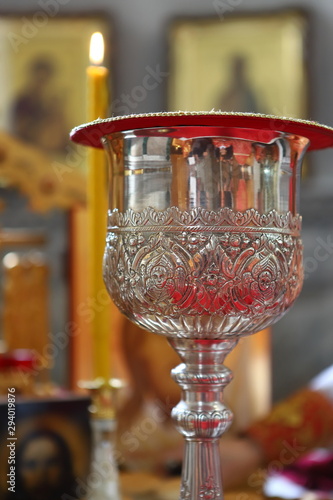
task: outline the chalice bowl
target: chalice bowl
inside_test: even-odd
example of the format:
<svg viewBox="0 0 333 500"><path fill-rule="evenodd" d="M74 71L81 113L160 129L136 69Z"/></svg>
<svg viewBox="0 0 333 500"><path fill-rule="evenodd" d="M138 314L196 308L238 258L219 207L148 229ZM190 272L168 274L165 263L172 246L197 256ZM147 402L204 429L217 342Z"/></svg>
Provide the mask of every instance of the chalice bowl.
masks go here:
<svg viewBox="0 0 333 500"><path fill-rule="evenodd" d="M306 150L333 146L333 129L313 122L262 115L214 112L208 113L178 113L135 115L99 120L72 130L72 139L78 143L105 148L110 162L110 201L104 262L104 280L112 299L126 316L146 329L166 337L184 362L172 370L172 376L182 389L182 399L172 412L177 428L185 437L185 449L180 498L184 500L204 500L223 499L218 439L231 423L232 414L223 401L223 389L231 379L231 373L224 365L225 358L242 336L250 335L272 324L285 314L300 293L303 279L301 229L301 218L298 212L301 163Z"/></svg>

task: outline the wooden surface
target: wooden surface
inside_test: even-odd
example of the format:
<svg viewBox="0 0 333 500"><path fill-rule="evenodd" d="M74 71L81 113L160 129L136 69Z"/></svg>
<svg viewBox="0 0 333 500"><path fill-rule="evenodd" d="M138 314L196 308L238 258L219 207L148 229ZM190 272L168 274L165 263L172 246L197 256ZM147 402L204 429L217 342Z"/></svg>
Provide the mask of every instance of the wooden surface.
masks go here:
<svg viewBox="0 0 333 500"><path fill-rule="evenodd" d="M141 473L128 473L120 475L120 486L123 500L179 500L180 482L180 478L166 479L161 479L149 474ZM226 493L224 500L265 500L262 495L246 490L240 490Z"/></svg>

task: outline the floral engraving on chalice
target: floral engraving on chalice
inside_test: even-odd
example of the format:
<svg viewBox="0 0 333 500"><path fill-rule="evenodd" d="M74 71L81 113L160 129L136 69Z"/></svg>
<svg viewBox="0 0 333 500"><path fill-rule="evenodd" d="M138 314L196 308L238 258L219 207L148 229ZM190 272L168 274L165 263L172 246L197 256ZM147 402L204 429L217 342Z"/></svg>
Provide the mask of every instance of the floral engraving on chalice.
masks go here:
<svg viewBox="0 0 333 500"><path fill-rule="evenodd" d="M187 300L190 293L191 269L191 257L189 253L171 239L160 233L149 238L146 245L137 253L132 263L132 272L136 275L135 298L135 302L137 307L144 305L144 308L150 310L172 315L176 304L182 303Z"/></svg>
<svg viewBox="0 0 333 500"><path fill-rule="evenodd" d="M110 220L114 225L109 230L105 255L104 276L107 287L113 299L119 308L130 315L134 312L144 326L148 316L150 330L155 322L160 327L182 331L191 331L195 328L208 332L227 324L231 331L241 320L244 328L265 325L265 321L272 322L272 317L278 319L290 306L298 295L302 284L302 245L299 237L300 219L288 213L280 215L273 211L262 215L253 209L241 213L223 209L217 212L198 209L187 212L172 207L166 211L156 212L150 208L137 214L132 211L121 214L117 212L110 215Z"/></svg>
<svg viewBox="0 0 333 500"><path fill-rule="evenodd" d="M220 490L218 486L214 483L213 478L214 477L209 477L205 482L200 488L199 497L199 499L206 500L215 500L222 499L222 495Z"/></svg>
<svg viewBox="0 0 333 500"><path fill-rule="evenodd" d="M214 483L213 479L214 478L210 476L200 488L199 493L199 500L222 500L222 494L220 488ZM191 500L192 496L190 489L187 483L188 482L184 482L181 487L180 494L180 500Z"/></svg>
<svg viewBox="0 0 333 500"><path fill-rule="evenodd" d="M191 500L191 492L187 483L185 482L181 485L180 496L180 500Z"/></svg>

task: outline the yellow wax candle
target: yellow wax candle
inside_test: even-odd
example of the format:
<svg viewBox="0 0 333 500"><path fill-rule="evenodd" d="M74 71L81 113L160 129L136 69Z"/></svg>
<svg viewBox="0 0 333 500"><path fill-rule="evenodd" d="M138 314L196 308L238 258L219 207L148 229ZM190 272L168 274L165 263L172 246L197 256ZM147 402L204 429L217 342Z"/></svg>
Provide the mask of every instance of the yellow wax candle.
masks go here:
<svg viewBox="0 0 333 500"><path fill-rule="evenodd" d="M105 244L107 204L107 175L104 151L90 147L88 159L88 230L89 234L88 247L90 290L89 297L91 308L91 329L93 344L93 368L95 377L102 377L107 381L110 377L111 368L110 357L110 323L109 302L102 276L102 264ZM90 53L90 60L92 64L87 69L88 93L88 117L90 121L106 117L108 105L108 93L107 89L108 71L102 64L104 56L104 47L103 38L100 33L94 33L91 38Z"/></svg>

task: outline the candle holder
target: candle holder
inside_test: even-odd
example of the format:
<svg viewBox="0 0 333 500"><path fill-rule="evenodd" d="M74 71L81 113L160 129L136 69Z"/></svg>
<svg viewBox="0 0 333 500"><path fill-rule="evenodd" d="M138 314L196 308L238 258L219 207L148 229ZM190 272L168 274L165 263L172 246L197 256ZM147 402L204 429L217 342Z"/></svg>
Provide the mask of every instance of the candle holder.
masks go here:
<svg viewBox="0 0 333 500"><path fill-rule="evenodd" d="M306 149L317 149L333 146L333 129L311 122L260 115L233 113L184 113L180 112L128 116L96 121L73 130L72 139L82 144L98 147L104 146L110 161L110 204L104 266L104 279L112 299L126 316L146 329L165 336L184 362L172 371L172 376L182 388L182 399L172 412L177 427L184 436L186 444L180 498L184 500L223 499L219 452L219 438L231 423L232 414L223 401L223 388L231 381L231 373L224 365L225 358L242 336L249 335L272 324L285 314L300 293L303 279L301 229L301 219L298 212L300 171Z"/></svg>
<svg viewBox="0 0 333 500"><path fill-rule="evenodd" d="M89 493L94 500L120 500L119 485L118 466L115 460L114 453L115 434L117 429L116 410L116 397L118 390L125 386L121 380L113 378L107 381L100 377L90 381L82 381L78 384L81 389L88 390L92 399L92 403L89 409L91 417L91 423L93 439L92 468L100 474L99 480L95 484L90 486L91 491Z"/></svg>

